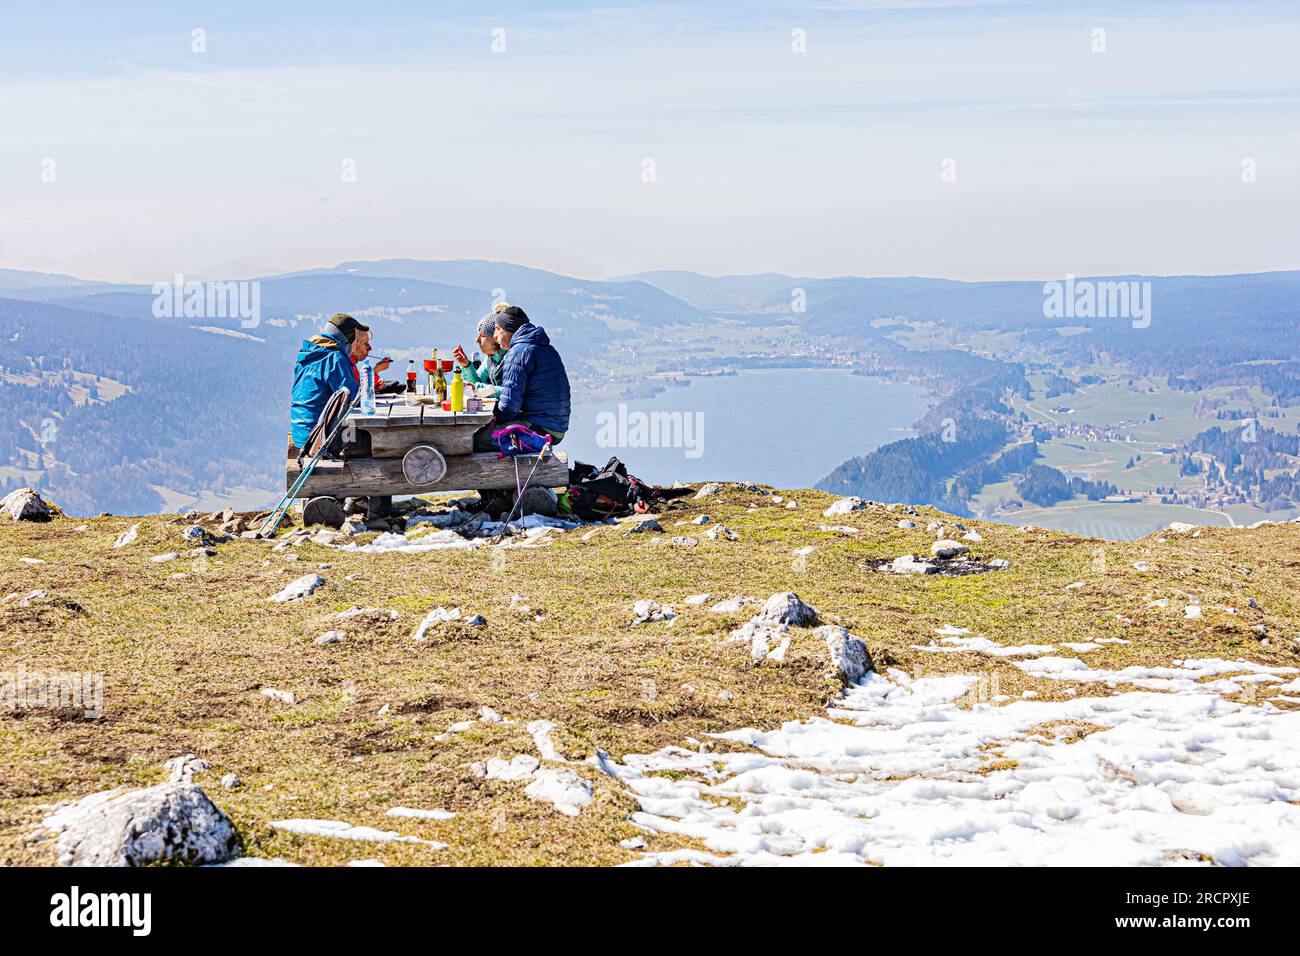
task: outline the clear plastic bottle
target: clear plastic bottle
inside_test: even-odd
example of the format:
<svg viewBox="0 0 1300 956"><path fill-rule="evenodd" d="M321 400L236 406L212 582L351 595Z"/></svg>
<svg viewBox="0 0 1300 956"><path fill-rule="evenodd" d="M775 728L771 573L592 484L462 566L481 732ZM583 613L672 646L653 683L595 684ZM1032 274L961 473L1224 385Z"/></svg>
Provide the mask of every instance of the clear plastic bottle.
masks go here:
<svg viewBox="0 0 1300 956"><path fill-rule="evenodd" d="M368 359L358 364L360 396L360 411L364 414L374 414L376 410L374 380L374 374L373 367Z"/></svg>

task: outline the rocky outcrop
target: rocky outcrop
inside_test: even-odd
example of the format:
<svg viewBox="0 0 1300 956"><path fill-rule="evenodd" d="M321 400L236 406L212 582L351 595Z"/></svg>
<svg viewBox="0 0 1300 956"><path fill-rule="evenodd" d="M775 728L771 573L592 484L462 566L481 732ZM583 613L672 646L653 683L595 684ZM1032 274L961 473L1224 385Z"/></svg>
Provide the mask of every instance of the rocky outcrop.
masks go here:
<svg viewBox="0 0 1300 956"><path fill-rule="evenodd" d="M59 808L43 821L46 828L58 834L58 864L66 866L137 866L155 863L211 864L224 862L238 855L240 845L231 820L207 798L202 789L187 780L177 780L138 790L115 790L98 793Z"/></svg>
<svg viewBox="0 0 1300 956"><path fill-rule="evenodd" d="M6 516L13 521L50 521L54 515L54 509L44 501L35 489L25 486L10 493L0 500L0 515Z"/></svg>

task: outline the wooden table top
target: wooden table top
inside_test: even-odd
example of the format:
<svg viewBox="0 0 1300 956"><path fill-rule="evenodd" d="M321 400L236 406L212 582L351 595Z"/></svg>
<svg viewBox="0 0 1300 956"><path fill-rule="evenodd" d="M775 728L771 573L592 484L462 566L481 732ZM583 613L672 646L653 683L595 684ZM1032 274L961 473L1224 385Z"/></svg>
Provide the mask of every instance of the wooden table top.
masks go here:
<svg viewBox="0 0 1300 956"><path fill-rule="evenodd" d="M492 420L491 402L487 399L488 409L480 412L447 412L432 401L409 405L399 396L394 400L388 396L376 396L376 414L363 414L355 408L349 414L349 419L356 427L369 429L391 427L406 427L414 425L437 426L482 426Z"/></svg>

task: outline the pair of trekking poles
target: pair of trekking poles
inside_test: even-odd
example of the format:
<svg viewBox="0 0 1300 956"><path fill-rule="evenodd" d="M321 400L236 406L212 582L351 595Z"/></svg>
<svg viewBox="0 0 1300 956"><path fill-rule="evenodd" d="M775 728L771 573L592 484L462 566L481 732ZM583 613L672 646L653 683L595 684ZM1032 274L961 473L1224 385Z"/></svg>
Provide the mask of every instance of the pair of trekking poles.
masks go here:
<svg viewBox="0 0 1300 956"><path fill-rule="evenodd" d="M334 442L345 424L350 410L360 397L353 399L348 389L342 387L330 397L297 458L301 472L258 532L258 537L267 538L273 535L290 503L295 497ZM328 435L320 442L316 452L304 467L303 461L306 450L328 429Z"/></svg>

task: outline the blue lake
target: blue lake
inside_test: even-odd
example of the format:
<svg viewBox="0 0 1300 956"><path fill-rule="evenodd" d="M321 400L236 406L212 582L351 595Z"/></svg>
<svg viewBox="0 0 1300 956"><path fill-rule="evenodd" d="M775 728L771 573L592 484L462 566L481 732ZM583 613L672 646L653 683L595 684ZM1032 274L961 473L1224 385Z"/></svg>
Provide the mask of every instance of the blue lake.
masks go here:
<svg viewBox="0 0 1300 956"><path fill-rule="evenodd" d="M612 455L624 460L631 474L653 484L668 485L674 481L745 480L791 489L810 487L845 460L911 434L909 426L927 412L926 394L920 387L891 383L837 370L745 370L734 376L691 378L689 386L672 388L650 399L575 403L569 431L560 447L571 458L600 466ZM655 442L671 441L679 447L644 447Z"/></svg>

